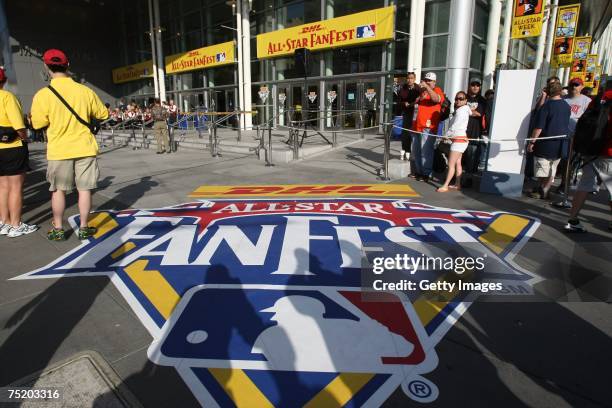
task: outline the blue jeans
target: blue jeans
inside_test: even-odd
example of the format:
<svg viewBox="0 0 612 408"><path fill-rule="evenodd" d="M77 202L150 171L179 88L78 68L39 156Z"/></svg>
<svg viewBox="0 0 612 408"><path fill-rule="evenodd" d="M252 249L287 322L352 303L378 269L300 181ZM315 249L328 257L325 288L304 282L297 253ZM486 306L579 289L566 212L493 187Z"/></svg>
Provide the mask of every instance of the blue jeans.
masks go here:
<svg viewBox="0 0 612 408"><path fill-rule="evenodd" d="M427 128L422 131L424 135L412 133L412 138L411 153L410 157L414 164L414 169L416 174L428 177L430 177L432 173L434 154L435 137L425 136L431 133L430 129Z"/></svg>

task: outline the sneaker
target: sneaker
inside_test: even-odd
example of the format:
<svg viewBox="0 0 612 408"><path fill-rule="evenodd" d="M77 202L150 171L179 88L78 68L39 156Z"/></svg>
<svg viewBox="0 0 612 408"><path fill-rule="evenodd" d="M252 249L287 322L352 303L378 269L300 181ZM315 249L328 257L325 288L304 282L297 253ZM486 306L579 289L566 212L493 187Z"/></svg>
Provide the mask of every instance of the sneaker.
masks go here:
<svg viewBox="0 0 612 408"><path fill-rule="evenodd" d="M88 226L86 227L79 228L78 232L78 236L80 240L88 239L89 238L93 236L97 232L97 228Z"/></svg>
<svg viewBox="0 0 612 408"><path fill-rule="evenodd" d="M402 150L400 152L400 159L401 161L405 160L405 152L406 151Z"/></svg>
<svg viewBox="0 0 612 408"><path fill-rule="evenodd" d="M569 219L567 223L564 227L564 231L569 232L586 232L586 229L581 224L579 220L577 219Z"/></svg>
<svg viewBox="0 0 612 408"><path fill-rule="evenodd" d="M36 231L39 227L36 225L31 225L21 222L18 227L11 227L8 233L7 232L7 237L11 238L18 237L20 236L29 234Z"/></svg>
<svg viewBox="0 0 612 408"><path fill-rule="evenodd" d="M9 224L0 224L0 235L7 235L11 228L11 225Z"/></svg>
<svg viewBox="0 0 612 408"><path fill-rule="evenodd" d="M48 231L47 236L48 239L52 241L65 241L66 239L64 230L60 228L60 229L53 227L52 229Z"/></svg>

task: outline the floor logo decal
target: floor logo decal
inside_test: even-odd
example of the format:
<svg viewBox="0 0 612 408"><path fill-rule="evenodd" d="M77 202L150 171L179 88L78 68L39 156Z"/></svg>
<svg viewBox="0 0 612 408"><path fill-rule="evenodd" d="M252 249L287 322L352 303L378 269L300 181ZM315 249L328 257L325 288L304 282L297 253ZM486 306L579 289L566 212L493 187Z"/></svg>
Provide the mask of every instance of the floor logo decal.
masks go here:
<svg viewBox="0 0 612 408"><path fill-rule="evenodd" d="M376 198L385 197L420 197L408 184L365 184L361 185L349 184L314 184L312 185L267 185L235 186L220 186L208 185L200 186L190 194L190 197L198 198L221 197L225 198L236 197L349 197L372 197Z"/></svg>
<svg viewBox="0 0 612 408"><path fill-rule="evenodd" d="M514 214L449 209L409 201L360 198L356 199L240 200L207 200L158 209L97 212L90 222L98 227L98 234L47 266L13 279L108 275L154 338L148 350L149 359L157 364L175 367L200 403L207 406L379 406L399 387L409 398L423 403L436 400L439 388L426 377L438 364L435 346L471 303L462 298L410 301L400 293L384 293L381 301L365 301L361 295L361 250L369 244L406 241L454 243L471 242L482 246L482 250L507 266L518 284L531 285L538 279L513 263L512 258L540 225L538 220ZM74 229L78 224L78 216L69 220Z"/></svg>

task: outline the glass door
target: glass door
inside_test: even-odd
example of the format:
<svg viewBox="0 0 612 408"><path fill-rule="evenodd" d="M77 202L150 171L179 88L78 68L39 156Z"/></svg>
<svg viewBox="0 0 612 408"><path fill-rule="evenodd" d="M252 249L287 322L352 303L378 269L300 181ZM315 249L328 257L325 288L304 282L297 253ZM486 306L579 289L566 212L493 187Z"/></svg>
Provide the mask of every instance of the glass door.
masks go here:
<svg viewBox="0 0 612 408"><path fill-rule="evenodd" d="M324 95L325 99L324 122L324 126L326 130L338 129L342 123L340 112L342 98L341 94L342 82L327 82L325 85L326 95Z"/></svg>
<svg viewBox="0 0 612 408"><path fill-rule="evenodd" d="M320 98L319 91L319 86L318 82L316 83L308 83L308 91L305 96L305 105L307 108L307 112L304 119L308 121L306 123L308 128L312 128L319 129L319 102Z"/></svg>
<svg viewBox="0 0 612 408"><path fill-rule="evenodd" d="M361 109L363 111L364 119L363 127L367 128L371 128L379 125L380 94L380 79L368 79L361 80L361 93L360 91ZM376 129L367 129L367 131L373 131Z"/></svg>
<svg viewBox="0 0 612 408"><path fill-rule="evenodd" d="M277 105L277 124L283 126L287 126L289 121L287 115L288 117L288 110L287 108L291 101L290 94L291 89L285 84L278 84L277 89L276 101Z"/></svg>
<svg viewBox="0 0 612 408"><path fill-rule="evenodd" d="M340 109L344 111L342 117L342 127L352 129L356 128L358 123L358 111L360 108L360 97L358 93L360 87L359 87L357 82L352 82L346 81L344 85L345 92L344 93L343 104Z"/></svg>

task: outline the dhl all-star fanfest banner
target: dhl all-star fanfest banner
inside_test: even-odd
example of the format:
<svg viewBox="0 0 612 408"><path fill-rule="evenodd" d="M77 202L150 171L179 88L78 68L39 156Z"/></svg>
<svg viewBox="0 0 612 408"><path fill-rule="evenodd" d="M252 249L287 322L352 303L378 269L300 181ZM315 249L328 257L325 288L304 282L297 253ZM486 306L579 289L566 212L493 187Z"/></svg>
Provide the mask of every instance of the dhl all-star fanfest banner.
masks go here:
<svg viewBox="0 0 612 408"><path fill-rule="evenodd" d="M515 0L512 23L512 34L511 38L516 39L540 36L541 33L544 13L543 6L543 0Z"/></svg>
<svg viewBox="0 0 612 408"><path fill-rule="evenodd" d="M554 48L551 64L554 66L570 66L572 59L572 55L580 10L580 4L574 4L559 7L557 13L557 17L555 29Z"/></svg>
<svg viewBox="0 0 612 408"><path fill-rule="evenodd" d="M112 73L113 83L118 84L141 79L144 78L152 77L153 73L153 64L152 60L148 60L139 63L114 69L113 68Z"/></svg>
<svg viewBox="0 0 612 408"><path fill-rule="evenodd" d="M172 55L165 58L166 74L172 74L199 69L204 69L227 64L231 64L235 62L235 45L233 41L226 42L201 48L182 53Z"/></svg>
<svg viewBox="0 0 612 408"><path fill-rule="evenodd" d="M331 19L257 35L257 57L261 59L291 54L298 48L307 48L311 50L318 50L336 47L360 44L392 39L394 35L394 23L395 5L383 8L375 9Z"/></svg>
<svg viewBox="0 0 612 408"><path fill-rule="evenodd" d="M51 263L13 280L26 279L108 276L153 338L146 355L154 364L174 367L202 406L272 407L277 406L380 406L398 390L419 403L433 402L441 391L428 375L438 367L437 345L479 294L451 291L434 298L424 295L412 299L402 292L382 291L377 298L364 300L362 289L362 250L378 251L382 244L404 249L407 243L440 243L458 250L469 243L484 257L503 268L489 277L500 285L502 293L534 293L533 286L542 279L520 267L512 260L541 224L537 219L512 213L463 210L438 207L403 199L358 198L328 199L203 200L164 208L98 212L91 215L90 225L99 228L96 234ZM445 277L444 270L418 270L437 282ZM69 222L76 231L80 221L76 215Z"/></svg>

